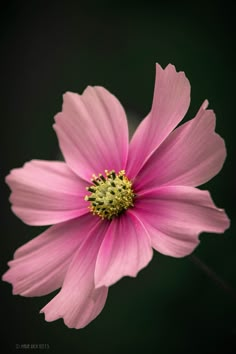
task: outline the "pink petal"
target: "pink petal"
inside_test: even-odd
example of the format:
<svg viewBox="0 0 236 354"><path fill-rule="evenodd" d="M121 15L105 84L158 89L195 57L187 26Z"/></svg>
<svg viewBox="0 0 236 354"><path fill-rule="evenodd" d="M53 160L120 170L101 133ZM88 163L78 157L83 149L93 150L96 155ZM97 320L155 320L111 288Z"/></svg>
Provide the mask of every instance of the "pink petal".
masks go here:
<svg viewBox="0 0 236 354"><path fill-rule="evenodd" d="M45 313L45 319L48 321L53 321L60 318L63 318L66 325L71 328L80 328L84 327L96 317L98 316L104 306L107 297L108 289L104 287L97 289L94 288L94 274L95 264L98 252L106 231L108 227L109 223L100 219L99 220L98 224L92 228L88 236L75 255L66 275L61 291L40 311ZM93 216L96 220L98 218Z"/></svg>
<svg viewBox="0 0 236 354"><path fill-rule="evenodd" d="M54 126L58 137L61 150L68 164L76 174L85 179L90 180L93 174L104 173L104 169L120 171L125 168L127 158L128 146L128 132L126 116L122 106L115 97L102 87L88 87L82 95L69 92L64 95L63 110L55 118L56 124Z"/></svg>
<svg viewBox="0 0 236 354"><path fill-rule="evenodd" d="M196 186L206 182L218 173L222 167L226 156L226 151L224 141L220 136L215 133L215 116L213 110L206 110L207 105L207 101L205 101L195 118L179 127L171 133L159 148L152 155L140 172L135 181L135 187L136 191L143 189L148 189L157 187L161 185L185 185Z"/></svg>
<svg viewBox="0 0 236 354"><path fill-rule="evenodd" d="M223 233L229 226L229 220L223 209L218 209L214 204L210 196L209 192L200 190L192 187L174 186L166 186L161 188L150 190L137 198L134 211L138 218L142 221L148 232L151 238L153 247L161 253L175 257L180 257L185 256L191 253L199 243L198 235L203 232Z"/></svg>
<svg viewBox="0 0 236 354"><path fill-rule="evenodd" d="M126 211L126 213L118 218L114 218L107 232L98 254L95 272L95 281L96 287L112 285L124 276L130 276L135 277L140 270L148 264L152 257L152 251L149 237L145 229L138 219L133 215L132 211Z"/></svg>
<svg viewBox="0 0 236 354"><path fill-rule="evenodd" d="M9 262L10 269L3 275L3 280L13 284L13 293L25 296L41 296L49 293L61 287L66 273L73 256L81 243L87 235L91 227L99 221L89 213L76 219L52 226L40 235L19 248L14 255L14 260Z"/></svg>
<svg viewBox="0 0 236 354"><path fill-rule="evenodd" d="M190 84L183 72L176 72L175 67L169 64L164 70L156 63L156 76L154 94L152 108L150 113L139 126L131 141L127 166L127 173L130 178L134 178L147 160L151 155L165 139L183 118L187 111L190 103Z"/></svg>
<svg viewBox="0 0 236 354"><path fill-rule="evenodd" d="M13 169L10 174L6 177L6 181L12 191L10 198L12 205L12 209L15 214L26 223L30 225L49 225L65 221L82 215L88 212L88 206L84 198L87 192L86 189L87 183L75 175L67 166L64 162L56 162L37 160L32 160L24 165L22 168Z"/></svg>

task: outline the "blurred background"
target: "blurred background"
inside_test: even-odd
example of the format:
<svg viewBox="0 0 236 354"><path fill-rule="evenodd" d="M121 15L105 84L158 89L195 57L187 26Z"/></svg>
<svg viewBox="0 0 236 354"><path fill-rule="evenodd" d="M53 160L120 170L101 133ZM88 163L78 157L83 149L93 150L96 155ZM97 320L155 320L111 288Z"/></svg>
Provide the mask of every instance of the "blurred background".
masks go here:
<svg viewBox="0 0 236 354"><path fill-rule="evenodd" d="M0 18L1 70L1 199L1 274L7 270L7 261L11 259L15 249L40 233L44 229L26 226L12 214L8 200L9 191L3 180L10 169L22 166L24 162L35 158L53 160L59 157L57 140L52 127L54 115L61 110L62 94L68 90L81 93L87 85L102 85L116 95L126 109L131 125L135 127L151 108L155 74L155 61L165 67L169 62L186 73L192 87L192 97L191 106L185 120L194 116L204 99L208 99L217 116L217 131L226 141L228 157L223 169L213 180L201 187L210 191L217 206L225 208L232 221L231 228L223 235L201 234L202 241L195 254L212 268L236 290L235 185L234 165L235 139L234 135L235 123L234 105L235 101L235 26L232 7L221 1L174 3L154 1L142 3L128 2L123 6L118 2L98 1L63 1L4 2L1 6ZM12 295L10 285L1 281L1 315L2 325L0 346L2 354L24 351L16 348L16 344L48 344L50 349L32 350L54 353L108 354L112 353L205 354L236 354L236 299L218 286L188 258L176 259L156 253L149 266L139 273L136 279L126 278L111 287L106 305L100 316L85 329L79 330L68 329L61 320L48 324L38 312L55 294L39 298L25 298Z"/></svg>

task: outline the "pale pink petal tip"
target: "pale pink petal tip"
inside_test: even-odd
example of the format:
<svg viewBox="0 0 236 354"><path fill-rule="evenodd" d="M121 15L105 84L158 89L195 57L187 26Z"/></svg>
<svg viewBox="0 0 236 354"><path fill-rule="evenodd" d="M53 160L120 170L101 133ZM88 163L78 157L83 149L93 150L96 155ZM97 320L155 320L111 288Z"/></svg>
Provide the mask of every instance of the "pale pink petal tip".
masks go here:
<svg viewBox="0 0 236 354"><path fill-rule="evenodd" d="M70 328L80 329L85 327L99 315L103 308L105 304L107 298L108 292L108 288L103 287L98 289L93 290L90 294L87 294L86 298L82 304L80 303L80 296L79 291L74 303L70 303L70 308L67 307L69 299L65 299L64 303L62 299L55 298L44 307L40 312L45 314L45 319L48 323L62 318L66 326ZM77 302L81 304L79 308ZM67 309L65 312L65 308Z"/></svg>
<svg viewBox="0 0 236 354"><path fill-rule="evenodd" d="M205 110L206 110L209 104L209 102L206 98L203 103L201 108Z"/></svg>
<svg viewBox="0 0 236 354"><path fill-rule="evenodd" d="M59 293L40 311L45 313L45 319L48 321L53 321L62 318L67 326L71 328L81 328L85 326L95 318L102 310L106 301L108 292L108 288L104 287L97 289L94 288L94 273L96 258L103 239L108 226L108 224L105 220L103 223L99 222L90 232L74 256L68 270L61 289Z"/></svg>
<svg viewBox="0 0 236 354"><path fill-rule="evenodd" d="M31 225L51 225L75 218L88 212L87 204L84 200L84 194L86 183L72 172L64 162L54 161L33 160L24 164L22 168L13 169L6 178L6 182L12 190L10 198L13 212L25 223Z"/></svg>
<svg viewBox="0 0 236 354"><path fill-rule="evenodd" d="M216 175L221 169L226 157L226 149L224 141L215 131L216 118L214 112L206 109L209 101L204 101L197 114L196 117L175 129L166 139L162 144L153 154L144 166L136 178L135 183L136 190L141 192L145 190L163 185L180 185L197 186L206 182Z"/></svg>
<svg viewBox="0 0 236 354"><path fill-rule="evenodd" d="M216 207L213 202L209 193L192 187L176 186L166 186L146 193L136 204L135 214L142 219L145 226L151 238L153 248L162 253L174 257L182 257L191 254L199 243L199 236L202 232L223 233L229 227L230 222L224 210Z"/></svg>
<svg viewBox="0 0 236 354"><path fill-rule="evenodd" d="M183 72L177 72L174 66L170 64L163 70L159 64L156 64L156 74L153 101L151 111L145 119L141 123L134 134L130 144L128 164L127 165L127 173L132 179L136 176L145 163L171 132L180 122L184 117L188 109L190 102L190 83Z"/></svg>
<svg viewBox="0 0 236 354"><path fill-rule="evenodd" d="M64 157L69 167L79 176L88 181L94 173L103 173L105 169L111 170L113 169L118 171L125 168L128 151L128 129L126 115L124 110L118 99L104 88L96 86L92 87L88 86L85 90L82 95L68 92L63 96L63 105L62 112L56 115L54 128L58 137L59 144Z"/></svg>
<svg viewBox="0 0 236 354"><path fill-rule="evenodd" d="M37 296L42 296L48 294L62 286L69 265L76 251L93 226L98 222L90 213L79 218L55 225L49 228L44 232L21 247L17 249L14 255L14 259L8 263L10 268L2 277L3 280L13 285L13 294L17 294L28 297Z"/></svg>

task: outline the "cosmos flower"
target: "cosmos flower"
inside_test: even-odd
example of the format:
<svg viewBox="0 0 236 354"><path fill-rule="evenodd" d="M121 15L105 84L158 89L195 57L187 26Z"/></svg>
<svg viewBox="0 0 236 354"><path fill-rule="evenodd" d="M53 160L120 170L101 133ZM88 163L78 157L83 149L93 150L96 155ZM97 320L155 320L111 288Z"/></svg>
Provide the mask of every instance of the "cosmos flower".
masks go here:
<svg viewBox="0 0 236 354"><path fill-rule="evenodd" d="M126 115L119 101L103 87L89 87L80 95L69 92L64 95L62 112L56 115L54 127L65 162L33 160L27 163L21 168L13 169L5 180L12 190L10 199L13 212L28 225L53 225L40 235L18 249L9 263L9 269L3 276L3 280L13 284L13 293L25 296L41 296L62 288L41 311L49 322L62 317L68 327L81 328L87 325L101 312L106 300L109 287L125 276L133 277L150 262L154 249L166 255L177 257L189 255L199 243L199 233L204 232L221 233L230 226L225 211L215 206L208 192L195 188L209 180L220 171L226 156L225 144L222 138L215 133L215 116L213 111L207 109L208 101L204 102L193 119L178 127L190 105L190 84L183 72L176 72L175 67L169 64L164 70L157 63L154 96L151 111L138 127L129 144Z"/></svg>

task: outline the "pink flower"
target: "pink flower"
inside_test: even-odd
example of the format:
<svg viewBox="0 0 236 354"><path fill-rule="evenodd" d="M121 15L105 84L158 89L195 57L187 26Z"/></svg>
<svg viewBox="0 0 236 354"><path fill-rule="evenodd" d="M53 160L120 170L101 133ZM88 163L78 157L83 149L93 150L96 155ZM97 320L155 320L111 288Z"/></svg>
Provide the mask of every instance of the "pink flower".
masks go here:
<svg viewBox="0 0 236 354"><path fill-rule="evenodd" d="M13 212L28 225L53 225L40 235L18 249L9 263L10 268L2 278L13 285L13 293L25 296L42 296L60 288L59 293L41 310L49 322L62 317L68 327L80 328L85 326L99 314L104 306L109 287L125 276L134 276L151 261L154 249L166 255L177 257L189 255L199 243L198 235L202 232L223 233L229 226L229 221L224 211L215 206L208 192L194 188L209 180L220 171L226 156L225 144L222 138L215 133L215 116L213 110L207 110L208 101L204 101L195 118L176 128L187 112L190 102L190 84L183 72L176 72L174 65L168 65L164 70L156 64L156 80L151 111L139 126L129 145L126 115L119 101L103 87L88 87L82 95L69 92L65 94L62 112L56 116L54 128L57 134L60 147L66 162L54 162L33 160L14 170L5 178L12 191L10 199Z"/></svg>

